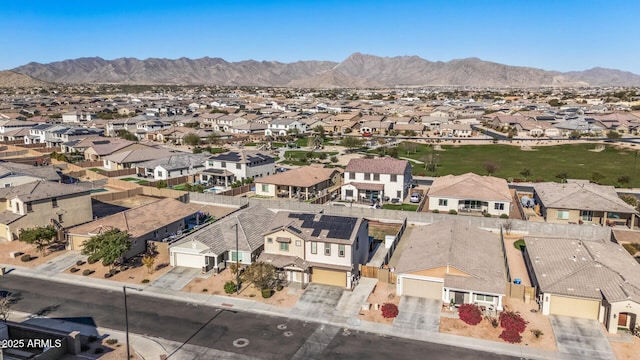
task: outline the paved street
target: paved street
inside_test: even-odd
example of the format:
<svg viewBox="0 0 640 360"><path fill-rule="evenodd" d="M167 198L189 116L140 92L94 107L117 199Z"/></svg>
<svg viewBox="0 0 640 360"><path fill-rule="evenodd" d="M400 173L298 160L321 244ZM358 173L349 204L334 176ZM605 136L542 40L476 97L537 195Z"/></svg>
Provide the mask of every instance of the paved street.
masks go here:
<svg viewBox="0 0 640 360"><path fill-rule="evenodd" d="M431 354L435 358L484 359L509 358L467 349L378 335L310 322L211 307L143 296L130 291L128 295L129 323L131 332L175 341L184 345L185 350L194 346L220 350L260 359L390 359L405 359L422 358L424 354ZM51 318L61 318L95 324L95 326L124 330L124 307L122 292L94 289L62 283L55 283L32 278L8 275L0 278L0 288L9 290L17 294L19 300L15 306L15 310L37 314ZM174 358L180 358L180 347L172 353Z"/></svg>

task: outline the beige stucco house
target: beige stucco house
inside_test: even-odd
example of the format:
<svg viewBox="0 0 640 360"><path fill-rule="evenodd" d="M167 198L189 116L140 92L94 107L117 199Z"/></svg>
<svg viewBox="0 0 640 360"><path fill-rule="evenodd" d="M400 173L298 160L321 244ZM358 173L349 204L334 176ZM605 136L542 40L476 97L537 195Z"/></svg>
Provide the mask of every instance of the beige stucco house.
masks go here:
<svg viewBox="0 0 640 360"><path fill-rule="evenodd" d="M261 178L255 180L256 188L256 195L268 197L282 197L295 198L300 197L304 199L312 198L319 195L323 195L326 190L341 183L341 172L334 168L326 168L314 166L305 166L294 169Z"/></svg>
<svg viewBox="0 0 640 360"><path fill-rule="evenodd" d="M18 239L21 229L47 226L53 224L57 227L67 227L83 223L91 220L93 216L91 203L90 190L83 187L46 181L36 181L29 183L0 189L0 238L11 240Z"/></svg>

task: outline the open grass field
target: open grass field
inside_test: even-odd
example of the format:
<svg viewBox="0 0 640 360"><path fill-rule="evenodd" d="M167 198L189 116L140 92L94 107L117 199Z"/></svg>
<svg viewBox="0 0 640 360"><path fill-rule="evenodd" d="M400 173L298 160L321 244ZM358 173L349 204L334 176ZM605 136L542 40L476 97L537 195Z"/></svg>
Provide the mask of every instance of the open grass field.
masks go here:
<svg viewBox="0 0 640 360"><path fill-rule="evenodd" d="M403 151L398 153L399 157L411 158L423 162L428 162L429 155L434 154L438 155L438 164L436 176L451 174L457 175L472 172L483 175L488 175L484 165L487 162L495 163L498 167L493 176L525 181L525 177L520 173L526 168L530 169L530 174L526 180L531 181L559 181L556 175L566 173L571 179L591 179L593 172L600 172L604 177L598 182L606 185L627 186L631 184L621 184L618 179L626 175L630 179L634 178L634 164L638 150L620 148L614 145L605 145L604 150L597 152L593 151L598 144L576 144L534 147L530 150L521 150L518 146L500 145L457 146L453 145L442 145L442 151L435 151L430 147L421 144L416 147L416 152L407 153ZM427 170L425 164L411 163L414 175L433 176L432 172Z"/></svg>

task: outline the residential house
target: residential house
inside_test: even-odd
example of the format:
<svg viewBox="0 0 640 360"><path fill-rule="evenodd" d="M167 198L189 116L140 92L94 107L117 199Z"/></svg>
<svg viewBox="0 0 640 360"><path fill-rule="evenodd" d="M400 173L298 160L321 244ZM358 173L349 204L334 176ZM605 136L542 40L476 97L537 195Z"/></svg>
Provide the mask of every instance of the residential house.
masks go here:
<svg viewBox="0 0 640 360"><path fill-rule="evenodd" d="M432 211L437 211L446 213L453 210L459 213L470 212L480 212L489 214L495 216L509 215L512 198L508 185L505 179L488 176L482 176L472 173L467 173L462 175L448 175L435 178L428 192L428 209Z"/></svg>
<svg viewBox="0 0 640 360"><path fill-rule="evenodd" d="M217 273L226 268L227 262L236 262L245 266L252 264L263 250L264 246L263 232L271 223L276 214L272 211L261 206L257 205L237 211L199 229L173 244L169 248L171 266L180 266L200 269L204 272L212 270Z"/></svg>
<svg viewBox="0 0 640 360"><path fill-rule="evenodd" d="M194 218L199 211L194 205L186 204L171 198L165 198L160 200L127 210L76 226L69 228L65 231L70 250L82 250L84 242L92 237L113 229L125 231L130 235L131 247L123 256L127 259L145 252L147 248L147 241L161 241L176 235L189 228L187 220Z"/></svg>
<svg viewBox="0 0 640 360"><path fill-rule="evenodd" d="M640 312L640 264L619 244L605 240L589 240L570 238L544 237L525 237L524 260L531 278L532 285L536 288L539 304L543 315L558 315L597 320L603 324L609 333L615 334L621 327L631 331L638 325L638 316Z"/></svg>
<svg viewBox="0 0 640 360"><path fill-rule="evenodd" d="M470 225L458 219L414 227L408 238L406 246L395 268L397 279L396 291L398 295L419 297L441 301L445 304L475 304L498 311L503 309L503 300L507 278L500 236L491 232Z"/></svg>
<svg viewBox="0 0 640 360"><path fill-rule="evenodd" d="M90 193L90 189L76 185L70 185L47 181L37 181L10 187L0 188L0 237L10 241L18 239L21 229L49 226L53 224L57 227L67 227L90 221L93 217Z"/></svg>
<svg viewBox="0 0 640 360"><path fill-rule="evenodd" d="M45 142L48 147L56 147L61 146L65 143L73 140L85 138L91 136L101 136L104 130L96 129L74 128L63 127L57 129L53 128L45 129Z"/></svg>
<svg viewBox="0 0 640 360"><path fill-rule="evenodd" d="M217 118L215 123L213 125L214 130L218 131L229 132L235 127L241 125L247 124L248 120L239 115L235 114L231 114L229 115L225 115Z"/></svg>
<svg viewBox="0 0 640 360"><path fill-rule="evenodd" d="M472 129L470 125L466 124L447 123L441 125L439 131L439 135L443 137L471 137L472 133Z"/></svg>
<svg viewBox="0 0 640 360"><path fill-rule="evenodd" d="M547 222L559 223L590 224L617 226L625 226L631 228L635 225L635 217L638 213L636 209L619 198L614 186L605 186L592 183L563 183L545 182L534 184L534 202L538 205L536 209L538 215L542 216Z"/></svg>
<svg viewBox="0 0 640 360"><path fill-rule="evenodd" d="M329 189L341 183L341 172L334 168L328 168L313 166L304 166L261 178L255 180L256 190L256 195L270 197L283 197L308 199L326 194Z"/></svg>
<svg viewBox="0 0 640 360"><path fill-rule="evenodd" d="M411 167L407 160L400 160L389 157L381 157L383 158L363 159L351 159L346 167L344 175L344 184L341 189L341 199L345 201L358 201L391 198L403 199L407 197L413 183Z"/></svg>
<svg viewBox="0 0 640 360"><path fill-rule="evenodd" d="M101 160L106 156L125 151L137 149L147 149L152 148L147 145L141 144L133 141L117 138L93 137L89 137L74 145L74 149L80 150L84 148L84 156L86 160L96 161L97 160Z"/></svg>
<svg viewBox="0 0 640 360"><path fill-rule="evenodd" d="M9 133L15 133L15 131L25 129L29 129L39 124L35 122L19 120L11 119L7 120L0 120L0 136L4 136Z"/></svg>
<svg viewBox="0 0 640 360"><path fill-rule="evenodd" d="M258 178L270 175L275 173L275 160L269 153L253 150L234 150L228 152L212 155L206 160L205 168L200 175L200 180L205 183L229 186L232 182Z"/></svg>
<svg viewBox="0 0 640 360"><path fill-rule="evenodd" d="M354 112L352 113L343 113L332 116L329 126L324 128L326 132L333 133L347 133L356 129L359 125L359 120L361 116L359 112Z"/></svg>
<svg viewBox="0 0 640 360"><path fill-rule="evenodd" d="M117 152L107 156L102 156L103 163L103 167L109 170L117 170L137 167L138 164L151 160L159 159L167 157L175 153L176 152L164 148L146 147L146 148L126 150Z"/></svg>
<svg viewBox="0 0 640 360"><path fill-rule="evenodd" d="M153 177L154 180L168 180L166 179L187 175L193 175L204 168L209 155L203 154L177 153L172 153L171 155L161 158L147 161L136 164L138 174Z"/></svg>
<svg viewBox="0 0 640 360"><path fill-rule="evenodd" d="M280 271L284 280L300 284L304 287L310 282L314 283L337 286L343 288L351 289L355 279L359 274L359 265L367 263L369 252L368 221L363 218L304 213L278 212L272 222L264 233L264 251L257 260L272 264Z"/></svg>
<svg viewBox="0 0 640 360"><path fill-rule="evenodd" d="M80 112L75 111L71 111L62 114L62 122L65 123L77 123L82 122L89 121L93 120L96 116L92 113L82 111Z"/></svg>
<svg viewBox="0 0 640 360"><path fill-rule="evenodd" d="M307 129L306 124L294 119L283 119L281 118L272 120L265 131L265 136L285 136L290 133L296 131L300 134L306 133Z"/></svg>
<svg viewBox="0 0 640 360"><path fill-rule="evenodd" d="M46 181L59 182L61 179L60 175L52 166L35 166L24 164L9 162L2 162L0 165L0 188L16 186L37 181Z"/></svg>

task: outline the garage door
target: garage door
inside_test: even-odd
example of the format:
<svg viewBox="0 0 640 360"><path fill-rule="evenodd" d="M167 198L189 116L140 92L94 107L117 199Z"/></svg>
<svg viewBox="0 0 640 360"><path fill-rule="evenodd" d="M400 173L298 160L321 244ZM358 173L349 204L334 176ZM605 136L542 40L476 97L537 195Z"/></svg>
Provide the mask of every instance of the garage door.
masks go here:
<svg viewBox="0 0 640 360"><path fill-rule="evenodd" d="M340 271L324 269L313 268L311 282L321 284L337 286L345 288L346 286L346 274L344 271Z"/></svg>
<svg viewBox="0 0 640 360"><path fill-rule="evenodd" d="M567 316L590 319L598 319L600 305L599 301L590 300L552 295L550 298L550 314Z"/></svg>
<svg viewBox="0 0 640 360"><path fill-rule="evenodd" d="M406 278L402 278L402 295L420 297L441 300L443 291L443 283L425 280L421 280Z"/></svg>
<svg viewBox="0 0 640 360"><path fill-rule="evenodd" d="M181 253L175 253L175 266L179 266L195 268L201 269L204 265L204 260L202 255L187 254Z"/></svg>

